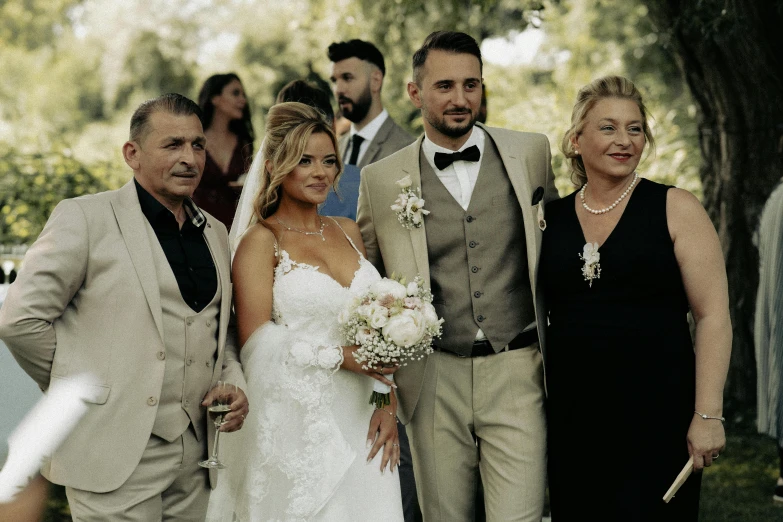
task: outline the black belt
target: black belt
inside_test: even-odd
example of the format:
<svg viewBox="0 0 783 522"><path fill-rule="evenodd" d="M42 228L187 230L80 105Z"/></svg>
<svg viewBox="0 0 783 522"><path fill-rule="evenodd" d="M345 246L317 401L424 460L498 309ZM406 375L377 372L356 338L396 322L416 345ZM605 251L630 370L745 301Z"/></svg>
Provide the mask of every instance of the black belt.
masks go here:
<svg viewBox="0 0 783 522"><path fill-rule="evenodd" d="M510 351L529 346L538 341L537 328L523 332L516 336L507 346L507 350L500 351ZM474 341L472 347L470 357L476 357L492 355L500 352L496 352L488 340L481 340L479 341ZM446 349L434 347L435 350L450 353L462 357L467 357L466 355L458 354Z"/></svg>

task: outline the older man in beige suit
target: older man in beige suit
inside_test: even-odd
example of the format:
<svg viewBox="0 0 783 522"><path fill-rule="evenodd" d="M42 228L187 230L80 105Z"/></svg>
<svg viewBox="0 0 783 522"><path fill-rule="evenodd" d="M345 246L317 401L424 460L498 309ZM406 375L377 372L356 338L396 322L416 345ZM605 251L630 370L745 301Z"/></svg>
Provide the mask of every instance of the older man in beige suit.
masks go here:
<svg viewBox="0 0 783 522"><path fill-rule="evenodd" d="M425 134L410 146L362 171L358 219L369 258L382 272L414 278L418 273L430 284L437 313L445 319L443 335L427 360L410 364L397 372L400 418L408 425L419 497L425 521L472 521L478 472L484 485L487 521L541 521L546 475L543 367L541 352L545 320L541 298L536 285L541 230L545 227L542 202L556 198L551 167L549 143L543 135L497 129L475 124L481 100L482 85L480 49L474 39L463 33L439 32L431 34L413 58L414 81L407 86L410 98L422 112ZM391 207L400 191L396 181L407 176L421 194L430 213L425 216L422 227L404 228Z"/></svg>
<svg viewBox="0 0 783 522"><path fill-rule="evenodd" d="M130 138L123 148L124 160L133 170L135 178L119 190L63 201L57 206L42 233L26 255L25 262L0 311L0 335L22 367L45 390L54 383L86 372L98 379L88 400L89 410L68 439L44 465L43 474L53 482L65 485L74 521L133 520L204 520L211 477L198 463L207 456L208 429L204 406L211 401L218 379L238 384L223 431L239 430L248 410L241 368L228 326L231 309L231 284L226 227L196 207L190 197L200 178L205 159L205 142L198 105L183 96L171 94L143 103L132 116Z"/></svg>

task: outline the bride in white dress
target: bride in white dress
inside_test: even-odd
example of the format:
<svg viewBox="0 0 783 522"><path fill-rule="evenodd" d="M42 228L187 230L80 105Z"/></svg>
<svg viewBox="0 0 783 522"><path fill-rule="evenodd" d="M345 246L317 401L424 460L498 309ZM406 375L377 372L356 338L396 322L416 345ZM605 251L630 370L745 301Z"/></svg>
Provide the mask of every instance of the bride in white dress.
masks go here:
<svg viewBox="0 0 783 522"><path fill-rule="evenodd" d="M240 353L248 385L249 412L243 430L221 437L220 458L229 465L218 473L218 487L211 495L207 521L402 521L399 479L394 472L399 460L395 396L390 405L378 410L368 402L375 379L391 384L385 377L395 368L363 370L353 357L354 346L343 346L337 317L354 295L362 293L381 276L365 258L359 227L351 219L319 217L316 206L324 201L341 169L333 130L317 110L299 103L283 103L271 107L267 120L265 140L248 177L257 176L258 188L252 201L252 218L246 231L242 230L232 269ZM248 208L236 212L240 223Z"/></svg>

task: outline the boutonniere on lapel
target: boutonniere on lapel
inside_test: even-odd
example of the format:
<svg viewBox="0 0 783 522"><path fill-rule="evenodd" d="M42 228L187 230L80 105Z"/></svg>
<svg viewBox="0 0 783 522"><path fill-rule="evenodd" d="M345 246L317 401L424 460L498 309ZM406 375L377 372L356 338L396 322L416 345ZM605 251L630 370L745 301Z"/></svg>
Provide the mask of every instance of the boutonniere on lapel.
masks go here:
<svg viewBox="0 0 783 522"><path fill-rule="evenodd" d="M540 185L534 192L532 200L532 206L538 206L537 213L537 217L538 225L541 231L545 230L547 225L544 216L544 188Z"/></svg>
<svg viewBox="0 0 783 522"><path fill-rule="evenodd" d="M423 224L423 217L431 212L423 208L425 201L412 188L412 181L409 175L395 182L402 190L395 201L391 208L397 215L398 221L406 228L410 230L416 228L420 228Z"/></svg>

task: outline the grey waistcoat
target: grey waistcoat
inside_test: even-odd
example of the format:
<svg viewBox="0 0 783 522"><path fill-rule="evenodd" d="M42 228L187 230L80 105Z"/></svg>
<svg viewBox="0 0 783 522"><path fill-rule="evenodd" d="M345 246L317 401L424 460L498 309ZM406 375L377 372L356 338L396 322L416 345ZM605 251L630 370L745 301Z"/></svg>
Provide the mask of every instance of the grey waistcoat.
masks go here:
<svg viewBox="0 0 783 522"><path fill-rule="evenodd" d="M536 320L529 278L523 218L519 203L495 145L487 134L479 173L467 211L462 208L439 179L422 152L420 156L422 196L431 212L426 218L426 234L434 305L440 317L445 319L442 339L436 342L440 348L463 355L469 355L478 330L482 329L496 352L501 350L529 324Z"/></svg>
<svg viewBox="0 0 783 522"><path fill-rule="evenodd" d="M152 433L170 442L176 439L192 424L199 441L205 435L204 408L200 405L210 386L217 352L217 337L221 294L220 279L215 296L206 307L197 313L184 301L170 265L151 226L147 223L147 231L150 238L151 248L160 291L164 337L165 352L153 353L149 355L165 361L164 381L158 401L158 407Z"/></svg>

